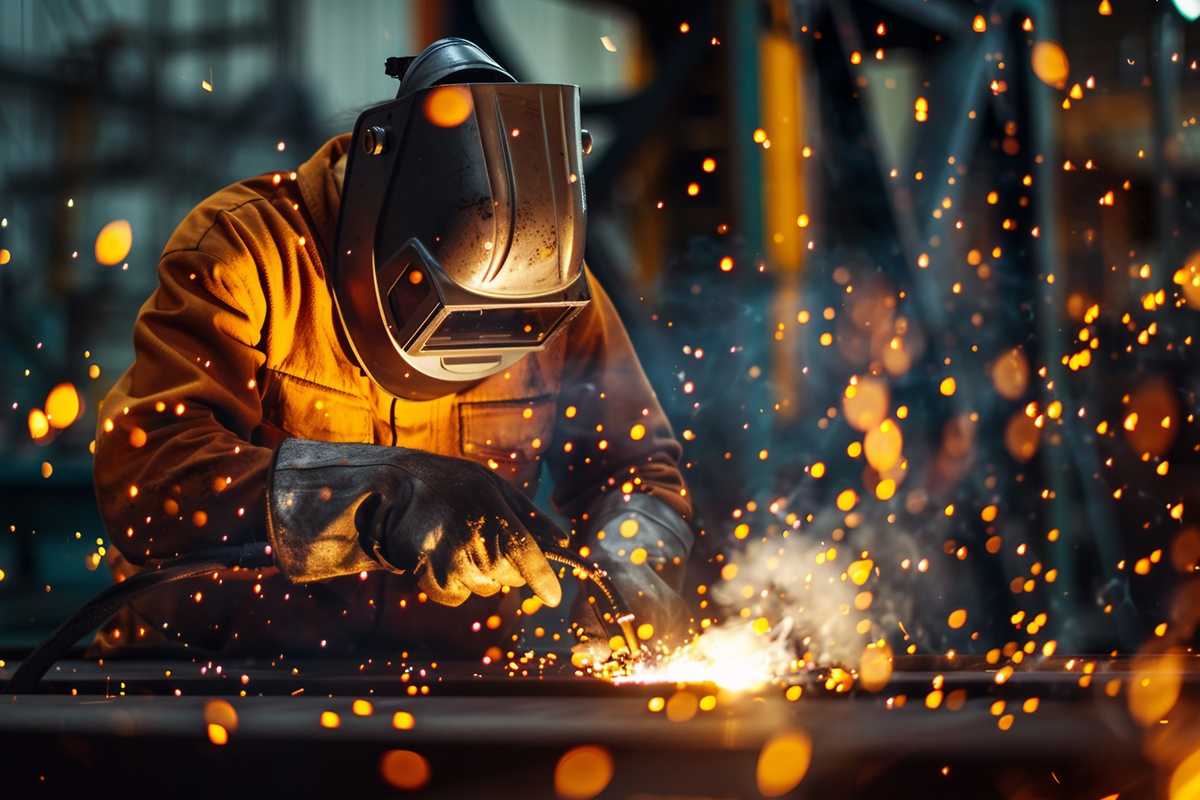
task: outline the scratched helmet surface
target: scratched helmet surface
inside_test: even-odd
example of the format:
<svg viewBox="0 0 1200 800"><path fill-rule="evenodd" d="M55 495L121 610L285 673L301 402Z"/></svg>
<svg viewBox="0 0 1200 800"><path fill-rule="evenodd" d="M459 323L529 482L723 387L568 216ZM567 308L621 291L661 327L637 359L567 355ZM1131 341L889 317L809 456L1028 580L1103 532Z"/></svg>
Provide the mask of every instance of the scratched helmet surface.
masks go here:
<svg viewBox="0 0 1200 800"><path fill-rule="evenodd" d="M406 65L397 99L364 112L356 125L346 179L334 266L329 277L339 315L360 364L383 388L401 397L424 400L457 391L500 371L547 344L589 300L583 266L586 219L578 88L570 85L518 83L479 48L458 38L436 42Z"/></svg>

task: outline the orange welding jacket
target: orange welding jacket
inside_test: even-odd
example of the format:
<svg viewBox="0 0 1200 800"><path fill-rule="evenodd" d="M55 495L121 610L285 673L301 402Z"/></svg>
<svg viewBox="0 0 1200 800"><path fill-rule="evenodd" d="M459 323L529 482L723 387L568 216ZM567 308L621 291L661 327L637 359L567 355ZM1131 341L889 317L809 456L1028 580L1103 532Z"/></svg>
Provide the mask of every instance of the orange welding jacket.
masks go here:
<svg viewBox="0 0 1200 800"><path fill-rule="evenodd" d="M324 275L336 228L341 193L332 171L351 140L346 134L330 140L296 171L262 175L222 189L195 208L173 233L158 264L158 286L139 312L134 331L135 361L110 391L99 409L94 471L98 502L112 543L108 559L117 581L137 572L141 563L225 545L266 540L266 488L274 451L286 437L401 446L485 463L529 496L535 492L543 459L554 481L554 505L577 526L585 526L585 513L612 492L650 493L687 519L691 505L677 464L681 451L608 296L590 274L591 304L540 352L458 394L420 402L390 396L366 378L342 337ZM421 601L409 577L373 572L293 585L274 568L185 582L142 597L99 632L101 653L140 644L233 654L347 653L370 649L480 643L471 628L517 596L475 597L456 609Z"/></svg>

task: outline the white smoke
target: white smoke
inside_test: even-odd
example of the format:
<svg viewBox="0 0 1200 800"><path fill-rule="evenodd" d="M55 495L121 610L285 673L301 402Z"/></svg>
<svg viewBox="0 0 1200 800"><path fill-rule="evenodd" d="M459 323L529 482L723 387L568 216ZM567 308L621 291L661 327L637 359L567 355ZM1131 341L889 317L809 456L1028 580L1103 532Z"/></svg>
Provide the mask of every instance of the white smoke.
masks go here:
<svg viewBox="0 0 1200 800"><path fill-rule="evenodd" d="M881 638L901 643L925 628L914 620L922 593L938 594L935 576L917 570L922 557L915 537L882 520L862 520L853 530L843 530L842 541L833 540L833 531L844 524L845 515L834 512L820 515L806 530L780 532L750 540L726 559L725 578L716 583L709 594L717 620L686 646L661 659L635 667L631 679L639 681L715 682L728 688L749 688L782 678L795 679L798 674L821 667L856 667L867 644Z"/></svg>

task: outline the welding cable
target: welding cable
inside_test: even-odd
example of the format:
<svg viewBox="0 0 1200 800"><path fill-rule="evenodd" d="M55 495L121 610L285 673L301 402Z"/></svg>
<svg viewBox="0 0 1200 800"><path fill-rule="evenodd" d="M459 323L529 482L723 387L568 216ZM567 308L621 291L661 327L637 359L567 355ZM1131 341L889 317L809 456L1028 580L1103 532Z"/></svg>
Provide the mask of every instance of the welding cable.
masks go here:
<svg viewBox="0 0 1200 800"><path fill-rule="evenodd" d="M263 542L245 545L217 548L177 559L148 561L145 570L103 590L55 630L53 634L24 659L9 681L5 691L10 694L33 693L44 675L55 662L82 637L106 623L118 610L136 597L164 585L236 567L248 569L267 567L273 564L269 546Z"/></svg>
<svg viewBox="0 0 1200 800"><path fill-rule="evenodd" d="M56 629L54 633L25 658L8 682L6 692L10 694L32 694L49 668L82 637L105 624L115 613L136 597L165 585L233 568L254 569L273 565L270 547L262 542L247 545L217 548L176 559L148 561L144 570L102 591ZM602 568L589 563L570 551L551 545L542 549L547 560L567 566L581 579L590 580L604 597L632 655L637 657L640 653L633 625L634 615Z"/></svg>
<svg viewBox="0 0 1200 800"><path fill-rule="evenodd" d="M635 616L629 606L609 578L607 572L597 564L584 561L580 556L566 549L555 546L545 546L541 549L548 561L559 563L572 569L573 574L584 580L590 580L604 597L610 608L613 617L633 657L640 657L640 649L634 627ZM603 615L599 615L602 623L605 621Z"/></svg>

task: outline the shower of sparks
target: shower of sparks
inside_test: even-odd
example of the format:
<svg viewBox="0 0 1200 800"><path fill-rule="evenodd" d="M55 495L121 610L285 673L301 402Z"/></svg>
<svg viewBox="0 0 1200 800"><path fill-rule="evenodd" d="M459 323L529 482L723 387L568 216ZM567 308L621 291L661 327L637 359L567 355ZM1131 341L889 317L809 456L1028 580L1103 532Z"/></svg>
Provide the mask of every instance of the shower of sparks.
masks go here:
<svg viewBox="0 0 1200 800"><path fill-rule="evenodd" d="M988 671L986 707L998 731L1008 732L1042 708L1043 698L1019 695L1021 671L1035 665L1060 670L1076 686L1124 705L1134 724L1155 732L1183 702L1181 677L1200 616L1200 538L1188 462L1197 452L1195 388L1188 381L1200 295L1200 250L1167 258L1125 240L1155 189L1147 175L1154 151L1079 135L1063 138L1061 153L1036 153L1015 120L1003 120L986 140L1001 165L951 152L913 164L885 164L880 176L896 207L934 196L889 266L861 253L823 251L838 200L780 194L781 213L764 221L766 255L736 244L748 236L719 206L726 178L744 168L745 152L705 154L673 185L646 184L639 202L670 215L674 226L698 212L715 244L678 273L687 307L655 307L651 319L678 340L662 393L679 419L686 475L727 464L741 494L706 520L705 582L688 588L697 613L682 642L659 641L644 623L644 658L593 666L571 661L575 674L626 684L675 684L676 694L652 697L646 709L677 723L714 709L722 692L780 692L791 702L810 692L878 692L883 706L949 714L963 708L968 694L939 672L915 692L889 685L897 656L972 657ZM1027 66L1063 120L1102 120L1115 91L1079 64L1088 60L1023 18L1020 51L987 52L980 107L959 111L931 81L908 86L874 63L890 58L888 25L878 21L846 59L863 98L879 91L914 139L1010 113L1020 71ZM110 437L138 452L197 414L187 398L163 395L141 419L120 408L95 418L98 381L113 374L88 350L72 375L42 376L24 362L13 370L26 385L8 401L12 426L42 481L64 481L66 448L89 456ZM527 597L508 618L492 612L468 626L483 639L479 667L517 680L570 670L539 600ZM1059 638L1077 625L1116 629L1133 593L1158 581L1167 595L1127 671L1115 677L1112 658L1059 656ZM122 531L121 547L143 548L161 517L212 532L218 496L239 483L237 445L228 471L207 486L156 498L151 487L130 481L119 488L130 503L149 500L145 526ZM781 163L789 182L800 169L833 172L794 116L762 114L736 123L736 144L768 172ZM757 779L763 793L786 793L802 779L812 753L807 735L783 730L764 746ZM565 753L554 779L563 796L601 792L612 777L613 761L605 750L587 745ZM151 269L128 220L112 219L94 237L96 264ZM187 605L204 606L223 589L264 601L292 595L262 575L235 583L218 576L190 593ZM430 768L418 753L392 749L380 762L381 777L396 788L421 788ZM410 661L406 652L386 665L409 699L437 693L438 666ZM446 86L431 94L425 114L442 128L458 126L472 110L469 92ZM204 731L214 748L237 743L238 717L231 704L215 701L205 706ZM1077 218L1044 218L1027 211L1050 180L1087 209ZM332 732L377 714L372 701L361 698L314 715L310 723ZM551 411L526 441L505 438L503 452L540 454L557 438ZM114 547L105 537L72 532L86 570L100 570ZM1200 783L1199 750L1172 762L1172 796ZM0 266L16 277L31 264L30 247L10 241L6 216ZM1000 15L962 20L981 43L1011 29ZM1052 264L1038 275L1027 252L1053 237L1063 240ZM1081 551L1100 543L1097 586L1077 579ZM756 307L741 290L764 276L773 280L771 303ZM643 441L657 432L633 418L608 435ZM1149 81L1149 67L1125 56L1123 82ZM1170 123L1181 143L1199 123L1191 111ZM55 198L62 213L78 215L92 197ZM398 710L390 718L394 731L413 730L418 717ZM1093 7L1106 26L1122 4L1102 0ZM1056 467L1073 458L1078 486L1066 486ZM1169 57L1185 77L1198 66L1178 52ZM628 494L642 478L630 474L609 481ZM271 187L286 190L297 173L275 172ZM69 242L62 259L74 263L87 242ZM211 352L188 352L198 366L212 368ZM980 576L993 581L998 600L984 597ZM1036 330L1044 313L1060 335ZM313 250L313 241L298 237L297 255ZM208 661L199 674L221 674L222 666ZM477 460L498 471L504 456ZM648 554L640 547L628 556L640 566ZM618 45L606 34L599 41L608 54ZM331 416L318 398L313 419ZM564 453L590 444L566 440ZM212 69L201 90L214 92Z"/></svg>
<svg viewBox="0 0 1200 800"><path fill-rule="evenodd" d="M966 345L949 347L914 306L915 289L842 264L832 270L832 284L845 300L816 308L792 308L770 332L776 344L794 339L834 350L855 368L836 404L814 420L820 434L849 433L835 458L809 459L799 488L768 501L750 500L733 510L713 562L719 577L698 589L701 612L684 644L646 646L647 657L597 672L617 683L704 683L741 691L815 683L837 692L855 686L879 692L890 677L893 644L899 653L983 653L998 686L1024 667L1054 658L1067 619L1051 615L1049 599L1062 592L1064 531L1052 524L1028 530L1037 515L1020 497L1029 490L1047 508L1058 499L1055 488L1031 486L1037 459L1086 443L1102 454L1102 468L1090 476L1109 503L1128 504L1147 495L1160 499L1143 527L1179 526L1188 520L1184 494L1161 480L1173 473L1169 452L1182 437L1194 449L1192 400L1166 378L1142 374L1112 404L1067 382L1101 364L1130 364L1144 352L1183 357L1194 344L1187 322L1200 306L1200 252L1178 265L1157 267L1129 250L1130 303L1110 296L1103 304L1075 281L1063 290L1058 311L1072 331L1055 353L1011 331L1009 341L985 335L1005 311L990 299L1012 267L1013 250L1044 235L1039 225L1024 228L1014 212L1043 178L1036 172L1016 173L1013 185L948 156L947 190L930 215L947 229L922 244L912 260L918 279L970 324ZM1034 19L1024 17L1028 67L1055 93L1064 113L1104 93L1094 75L1076 74L1061 43L1037 38ZM1145 546L1104 566L1122 581L1162 574L1165 563L1190 576L1200 562L1200 536L1193 527L1167 528L1167 546ZM1012 610L1003 614L1013 635L985 646L995 627L985 608L973 607L966 570L982 563L1003 563ZM696 423L713 390L729 391L729 374L705 371L699 356L705 348L686 345L677 390L691 402ZM1170 684L1144 678L1130 698L1132 712L1147 720L1162 718L1176 701ZM1119 178L1095 189L1097 215L1120 212L1135 182ZM1196 627L1191 613L1183 632L1164 621L1155 626L1146 650L1169 652ZM1146 483L1110 482L1123 447L1148 469ZM940 675L923 700L927 709L958 709L965 695L942 687ZM1066 174L1098 173L1102 165L1072 144L1061 163ZM697 459L712 457L701 425L684 426L682 438ZM1069 659L1061 664L1087 689L1097 671L1097 661ZM1029 146L1008 122L998 148L1011 158ZM948 237L960 238L965 262L953 276L944 262ZM994 97L1007 93L1013 75L999 62L987 79ZM939 111L920 93L909 99L918 128ZM1066 266L1039 276L1033 294L1072 279ZM995 231L970 226L967 210L975 205L998 219ZM715 273L740 274L743 255L718 253ZM787 446L751 447L760 461L787 462ZM764 118L751 137L765 152L778 121ZM983 469L985 493L977 500L963 493L972 470ZM1107 588L1094 598L1102 617L1115 614L1117 595ZM945 414L930 447L926 404ZM983 35L1000 20L977 15L970 30ZM788 220L806 234L814 219L799 209ZM921 168L908 174L911 187L927 183L937 174ZM996 713L1000 730L1013 728L1021 714ZM753 343L739 340L728 347L729 354L754 352ZM761 362L742 368L751 381L766 373ZM685 178L684 193L699 199L701 183ZM1037 712L1038 698L1028 698L1018 706L1023 715ZM977 195L949 188L968 181L978 186ZM935 367L926 363L935 344L944 348ZM1171 674L1176 662L1159 660L1151 666ZM1108 680L1104 692L1116 697L1123 685ZM867 53L852 52L852 67L865 62ZM1183 331L1174 342L1163 338L1163 330ZM874 34L886 39L888 27L880 22ZM697 280L692 295L708 289ZM914 396L913 379L925 387ZM1113 13L1107 0L1098 13Z"/></svg>

